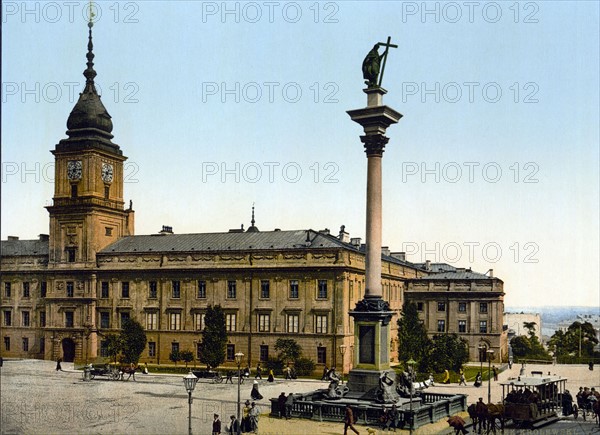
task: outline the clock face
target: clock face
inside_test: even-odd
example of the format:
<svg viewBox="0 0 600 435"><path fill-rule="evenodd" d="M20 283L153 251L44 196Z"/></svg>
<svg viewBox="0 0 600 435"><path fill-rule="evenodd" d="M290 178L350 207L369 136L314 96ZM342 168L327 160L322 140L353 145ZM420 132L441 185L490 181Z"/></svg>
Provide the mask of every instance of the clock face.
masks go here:
<svg viewBox="0 0 600 435"><path fill-rule="evenodd" d="M72 161L68 161L67 168L67 173L69 180L77 180L81 179L82 175L82 161L78 160L74 160Z"/></svg>
<svg viewBox="0 0 600 435"><path fill-rule="evenodd" d="M102 169L101 173L102 179L105 182L109 183L113 181L113 166L110 164L106 163L102 163Z"/></svg>

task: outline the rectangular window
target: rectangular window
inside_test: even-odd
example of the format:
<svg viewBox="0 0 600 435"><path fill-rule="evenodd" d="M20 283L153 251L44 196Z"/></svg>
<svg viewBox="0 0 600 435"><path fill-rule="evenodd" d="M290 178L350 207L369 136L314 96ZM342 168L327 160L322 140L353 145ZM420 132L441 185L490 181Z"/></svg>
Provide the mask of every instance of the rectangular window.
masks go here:
<svg viewBox="0 0 600 435"><path fill-rule="evenodd" d="M76 198L77 196L77 186L76 184L72 184L71 187L71 196L72 198Z"/></svg>
<svg viewBox="0 0 600 435"><path fill-rule="evenodd" d="M437 311L441 311L440 312L446 311L446 303L444 302L438 302L437 307Z"/></svg>
<svg viewBox="0 0 600 435"><path fill-rule="evenodd" d="M45 341L44 337L41 337L39 341L40 347L40 353L45 353Z"/></svg>
<svg viewBox="0 0 600 435"><path fill-rule="evenodd" d="M104 358L110 357L109 356L108 345L108 341L104 340L102 340L100 344L100 356Z"/></svg>
<svg viewBox="0 0 600 435"><path fill-rule="evenodd" d="M28 311L22 311L22 326L27 327L31 326L30 325L30 312Z"/></svg>
<svg viewBox="0 0 600 435"><path fill-rule="evenodd" d="M10 298L11 296L11 283L9 282L5 282L4 291L4 295L6 298Z"/></svg>
<svg viewBox="0 0 600 435"><path fill-rule="evenodd" d="M30 283L28 282L24 282L23 285L23 297L25 298L29 298L30 296Z"/></svg>
<svg viewBox="0 0 600 435"><path fill-rule="evenodd" d="M151 357L155 357L156 355L156 342L148 342L148 356Z"/></svg>
<svg viewBox="0 0 600 435"><path fill-rule="evenodd" d="M147 325L146 329L149 330L156 330L158 327L158 313L156 312L148 312L147 315Z"/></svg>
<svg viewBox="0 0 600 435"><path fill-rule="evenodd" d="M109 297L109 283L105 281L104 281L102 282L101 283L101 298L105 299Z"/></svg>
<svg viewBox="0 0 600 435"><path fill-rule="evenodd" d="M458 307L458 311L461 312L466 312L466 310L467 304L464 302L459 302Z"/></svg>
<svg viewBox="0 0 600 435"><path fill-rule="evenodd" d="M4 311L3 314L4 320L3 324L5 325L3 326L12 326L12 312L10 311Z"/></svg>
<svg viewBox="0 0 600 435"><path fill-rule="evenodd" d="M445 320L438 320L437 323L437 332L445 332Z"/></svg>
<svg viewBox="0 0 600 435"><path fill-rule="evenodd" d="M196 344L196 359L200 360L202 355L202 344L203 343L199 342L197 343Z"/></svg>
<svg viewBox="0 0 600 435"><path fill-rule="evenodd" d="M261 285L260 298L265 299L269 299L270 297L270 282L267 280L261 280Z"/></svg>
<svg viewBox="0 0 600 435"><path fill-rule="evenodd" d="M288 314L287 319L287 332L290 333L298 333L299 331L299 315L297 314Z"/></svg>
<svg viewBox="0 0 600 435"><path fill-rule="evenodd" d="M4 347L6 351L10 351L10 337L4 337Z"/></svg>
<svg viewBox="0 0 600 435"><path fill-rule="evenodd" d="M195 329L198 331L200 331L204 329L205 323L205 313L195 313Z"/></svg>
<svg viewBox="0 0 600 435"><path fill-rule="evenodd" d="M267 345L262 345L260 346L260 350L259 357L261 362L265 362L268 361L269 355L269 346Z"/></svg>
<svg viewBox="0 0 600 435"><path fill-rule="evenodd" d="M112 234L113 228L109 227L105 227L105 236L112 236Z"/></svg>
<svg viewBox="0 0 600 435"><path fill-rule="evenodd" d="M317 298L320 299L326 299L327 297L327 280L318 280L318 289Z"/></svg>
<svg viewBox="0 0 600 435"><path fill-rule="evenodd" d="M40 297L45 298L47 294L47 283L46 281L42 281L40 287Z"/></svg>
<svg viewBox="0 0 600 435"><path fill-rule="evenodd" d="M128 311L124 311L120 312L120 324L121 328L122 328L125 322L125 321L130 319L130 312Z"/></svg>
<svg viewBox="0 0 600 435"><path fill-rule="evenodd" d="M483 320L484 321L480 321L480 325L479 330L480 333L487 333L487 321Z"/></svg>
<svg viewBox="0 0 600 435"><path fill-rule="evenodd" d="M72 311L65 311L65 327L70 328L72 328L74 325L74 312Z"/></svg>
<svg viewBox="0 0 600 435"><path fill-rule="evenodd" d="M157 281L150 281L149 284L149 298L152 299L156 299L157 297Z"/></svg>
<svg viewBox="0 0 600 435"><path fill-rule="evenodd" d="M122 282L121 288L122 298L129 298L129 282Z"/></svg>
<svg viewBox="0 0 600 435"><path fill-rule="evenodd" d="M199 280L197 284L197 298L201 299L205 299L206 297L206 281L204 280Z"/></svg>
<svg viewBox="0 0 600 435"><path fill-rule="evenodd" d="M466 320L459 320L458 323L458 332L461 333L466 333Z"/></svg>
<svg viewBox="0 0 600 435"><path fill-rule="evenodd" d="M289 298L292 299L298 299L299 297L299 281L297 280L290 280L289 284L290 284L289 294Z"/></svg>
<svg viewBox="0 0 600 435"><path fill-rule="evenodd" d="M177 299L178 299L181 297L180 290L180 281L172 281L172 298Z"/></svg>
<svg viewBox="0 0 600 435"><path fill-rule="evenodd" d="M108 312L102 311L104 312L100 312L100 328L107 329L110 327L110 313Z"/></svg>
<svg viewBox="0 0 600 435"><path fill-rule="evenodd" d="M44 311L40 311L39 316L39 326L41 327L45 327L46 325L46 312Z"/></svg>
<svg viewBox="0 0 600 435"><path fill-rule="evenodd" d="M104 195L105 199L109 199L110 189L110 187L106 185L104 187ZM109 231L106 232L109 233L105 235L110 235L112 234L107 232ZM109 228L106 229L109 230Z"/></svg>
<svg viewBox="0 0 600 435"><path fill-rule="evenodd" d="M270 330L270 314L259 314L258 318L259 328L259 332L269 332Z"/></svg>
<svg viewBox="0 0 600 435"><path fill-rule="evenodd" d="M228 287L227 294L227 298L234 299L236 298L236 281L228 281Z"/></svg>
<svg viewBox="0 0 600 435"><path fill-rule="evenodd" d="M418 302L416 303L417 311L423 311L423 302Z"/></svg>
<svg viewBox="0 0 600 435"><path fill-rule="evenodd" d="M29 339L27 337L23 337L22 340L22 348L25 352L29 351Z"/></svg>
<svg viewBox="0 0 600 435"><path fill-rule="evenodd" d="M327 356L326 347L320 347L322 346L318 347L317 348L317 363L320 364L326 364L327 362Z"/></svg>
<svg viewBox="0 0 600 435"><path fill-rule="evenodd" d="M69 297L74 297L74 283L72 282L67 282L66 285L66 296Z"/></svg>
<svg viewBox="0 0 600 435"><path fill-rule="evenodd" d="M67 255L67 259L69 263L75 262L75 248L68 248L66 249Z"/></svg>
<svg viewBox="0 0 600 435"><path fill-rule="evenodd" d="M326 334L327 332L327 315L315 315L315 332L317 333Z"/></svg>
<svg viewBox="0 0 600 435"><path fill-rule="evenodd" d="M226 359L229 361L234 361L235 359L235 345L233 344L227 344L226 353Z"/></svg>
<svg viewBox="0 0 600 435"><path fill-rule="evenodd" d="M181 328L181 313L177 312L178 313L170 313L170 330L180 330Z"/></svg>
<svg viewBox="0 0 600 435"><path fill-rule="evenodd" d="M179 343L177 342L172 342L171 347L171 352L174 353L179 353Z"/></svg>
<svg viewBox="0 0 600 435"><path fill-rule="evenodd" d="M236 331L236 314L226 314L226 329L229 333L230 332Z"/></svg>
<svg viewBox="0 0 600 435"><path fill-rule="evenodd" d="M479 306L479 312L482 313L487 313L488 311L488 304L486 303L480 303Z"/></svg>

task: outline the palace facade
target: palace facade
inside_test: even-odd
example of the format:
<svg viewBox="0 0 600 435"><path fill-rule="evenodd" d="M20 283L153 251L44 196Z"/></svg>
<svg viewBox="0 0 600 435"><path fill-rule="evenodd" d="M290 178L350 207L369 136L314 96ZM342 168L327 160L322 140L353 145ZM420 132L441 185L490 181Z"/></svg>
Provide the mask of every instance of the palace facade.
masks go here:
<svg viewBox="0 0 600 435"><path fill-rule="evenodd" d="M276 354L274 347L277 338L294 338L303 347L303 354L322 366L335 366L347 372L353 365L354 322L349 313L365 293L365 249L358 238L350 239L343 226L336 236L327 230L259 231L252 216L252 226L220 233L174 234L170 226L153 235L134 235L134 213L131 202L126 206L123 197L123 163L126 159L119 146L112 141L112 121L97 92L94 81L92 32L90 27L87 58L86 85L67 121L67 136L52 149L55 159L55 185L52 205L46 207L49 214L49 233L36 240L20 240L15 236L1 242L1 356L10 357L91 361L107 356L106 334L118 332L124 319L133 317L146 328L148 343L141 360L151 363L168 363L172 350L191 350L197 355L207 306L220 304L225 311L228 340L227 359L233 365L234 353L242 351L251 366ZM447 267L442 271L406 261L403 253L391 253L383 247L382 264L383 295L396 315L392 321L390 360L395 362L397 346L396 323L404 298L416 301L430 333L458 332L468 340L472 357L476 360L479 344L496 350L496 360L506 357L506 333L502 330L503 282L497 278ZM348 349L344 356L340 353L341 345Z"/></svg>

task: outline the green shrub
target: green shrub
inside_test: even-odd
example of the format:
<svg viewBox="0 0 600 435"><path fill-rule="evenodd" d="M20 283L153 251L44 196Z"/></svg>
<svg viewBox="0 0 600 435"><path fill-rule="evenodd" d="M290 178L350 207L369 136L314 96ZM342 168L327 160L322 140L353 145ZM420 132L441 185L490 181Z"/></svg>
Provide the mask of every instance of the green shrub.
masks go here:
<svg viewBox="0 0 600 435"><path fill-rule="evenodd" d="M298 376L308 376L312 375L315 369L316 365L314 361L309 358L300 358L295 361L294 367Z"/></svg>
<svg viewBox="0 0 600 435"><path fill-rule="evenodd" d="M266 371L265 375L268 375L269 370L273 370L274 375L282 375L283 373L284 362L278 358L273 357L269 357L269 358L265 365L266 367Z"/></svg>

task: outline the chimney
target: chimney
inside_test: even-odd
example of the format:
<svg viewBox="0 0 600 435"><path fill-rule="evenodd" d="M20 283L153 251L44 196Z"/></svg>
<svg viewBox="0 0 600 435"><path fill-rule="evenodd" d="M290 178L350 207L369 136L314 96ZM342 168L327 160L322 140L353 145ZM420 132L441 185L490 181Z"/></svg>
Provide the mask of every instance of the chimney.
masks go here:
<svg viewBox="0 0 600 435"><path fill-rule="evenodd" d="M340 227L340 231L338 237L339 240L345 243L349 243L350 241L349 232L348 234L345 230L345 225L343 225Z"/></svg>
<svg viewBox="0 0 600 435"><path fill-rule="evenodd" d="M493 269L489 269L488 274L489 272L489 277L492 278L494 278L494 274Z"/></svg>
<svg viewBox="0 0 600 435"><path fill-rule="evenodd" d="M385 246L382 246L381 249L382 254L386 256L388 256L390 255L390 251L389 247Z"/></svg>
<svg viewBox="0 0 600 435"><path fill-rule="evenodd" d="M162 230L158 233L161 234L173 234L173 230L171 226L162 225Z"/></svg>
<svg viewBox="0 0 600 435"><path fill-rule="evenodd" d="M361 238L352 238L351 237L350 242L354 247L359 248L361 244Z"/></svg>
<svg viewBox="0 0 600 435"><path fill-rule="evenodd" d="M392 251L391 256L401 261L406 261L406 253L404 252L393 252Z"/></svg>
<svg viewBox="0 0 600 435"><path fill-rule="evenodd" d="M10 241L18 241L19 239L19 237L17 236L8 236L7 240Z"/></svg>
<svg viewBox="0 0 600 435"><path fill-rule="evenodd" d="M49 241L49 235L45 234L40 234L39 236L39 240L42 241Z"/></svg>
<svg viewBox="0 0 600 435"><path fill-rule="evenodd" d="M425 265L425 270L430 271L431 269L431 262L430 260L426 260Z"/></svg>

